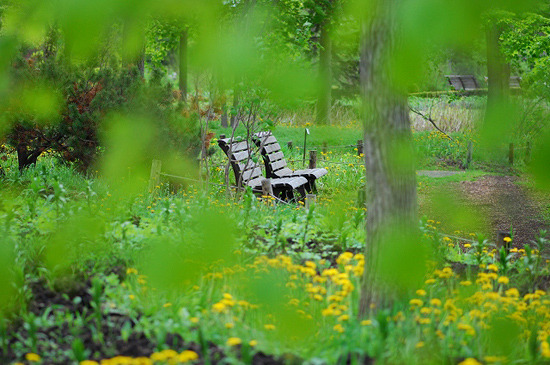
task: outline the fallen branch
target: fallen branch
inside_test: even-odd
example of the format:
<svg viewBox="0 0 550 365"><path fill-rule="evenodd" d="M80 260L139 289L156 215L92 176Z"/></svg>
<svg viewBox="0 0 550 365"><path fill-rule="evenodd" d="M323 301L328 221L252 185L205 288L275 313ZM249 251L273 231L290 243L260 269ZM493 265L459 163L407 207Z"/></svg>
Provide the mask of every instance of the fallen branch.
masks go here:
<svg viewBox="0 0 550 365"><path fill-rule="evenodd" d="M409 105L409 109L414 113L420 116L425 120L429 121L436 129L442 133L448 138L453 141L452 137L451 137L440 128L436 125L435 121L430 117L432 116L427 116L422 113L419 111L414 109L410 106Z"/></svg>

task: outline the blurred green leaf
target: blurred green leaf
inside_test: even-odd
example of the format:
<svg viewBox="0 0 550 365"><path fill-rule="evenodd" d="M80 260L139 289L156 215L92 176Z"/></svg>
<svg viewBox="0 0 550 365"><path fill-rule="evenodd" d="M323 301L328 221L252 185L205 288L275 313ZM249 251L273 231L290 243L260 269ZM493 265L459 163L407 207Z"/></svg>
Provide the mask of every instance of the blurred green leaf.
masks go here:
<svg viewBox="0 0 550 365"><path fill-rule="evenodd" d="M203 275L212 270L220 270L233 264L235 244L234 230L235 224L227 216L210 209L195 212L189 226L190 230L186 230L181 238L165 236L151 239L140 264L140 271L147 275L152 286L164 292L171 292L179 293L184 289L190 287Z"/></svg>
<svg viewBox="0 0 550 365"><path fill-rule="evenodd" d="M429 246L420 240L418 234L396 224L386 226L381 236L382 237L377 268L377 273L380 279L381 285L394 289L401 293L421 287L428 271L427 261L431 255Z"/></svg>

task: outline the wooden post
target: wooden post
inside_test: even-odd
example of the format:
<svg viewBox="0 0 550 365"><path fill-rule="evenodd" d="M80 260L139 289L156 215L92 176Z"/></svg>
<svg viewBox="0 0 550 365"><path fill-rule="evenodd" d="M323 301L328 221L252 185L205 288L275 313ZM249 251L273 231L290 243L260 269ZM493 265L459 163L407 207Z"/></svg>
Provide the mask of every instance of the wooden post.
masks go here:
<svg viewBox="0 0 550 365"><path fill-rule="evenodd" d="M149 192L152 193L156 190L156 187L160 185L160 176L162 164L163 163L159 160L153 160L152 163L150 178L149 183Z"/></svg>
<svg viewBox="0 0 550 365"><path fill-rule="evenodd" d="M311 150L309 153L309 169L313 169L316 168L317 156L317 151L315 150Z"/></svg>
<svg viewBox="0 0 550 365"><path fill-rule="evenodd" d="M528 141L526 147L525 157L524 160L525 164L528 164L530 162L531 154L531 143L532 142Z"/></svg>
<svg viewBox="0 0 550 365"><path fill-rule="evenodd" d="M358 156L362 154L363 152L363 140L358 140L357 143L357 154Z"/></svg>
<svg viewBox="0 0 550 365"><path fill-rule="evenodd" d="M306 194L305 205L305 209L308 210L315 204L316 200L316 195L314 194Z"/></svg>
<svg viewBox="0 0 550 365"><path fill-rule="evenodd" d="M515 144L511 143L509 145L509 151L508 158L510 165L513 165L514 161L514 145Z"/></svg>
<svg viewBox="0 0 550 365"><path fill-rule="evenodd" d="M261 181L262 189L262 195L265 196L273 196L273 191L270 179L264 179Z"/></svg>
<svg viewBox="0 0 550 365"><path fill-rule="evenodd" d="M224 110L221 117L221 127L223 128L227 128L229 124L228 123L228 116L227 109L224 105Z"/></svg>
<svg viewBox="0 0 550 365"><path fill-rule="evenodd" d="M468 143L467 151L466 168L469 168L472 161L473 155L473 144L470 140Z"/></svg>
<svg viewBox="0 0 550 365"><path fill-rule="evenodd" d="M360 208L365 208L366 206L366 192L365 187L363 187L358 190L357 207Z"/></svg>
<svg viewBox="0 0 550 365"><path fill-rule="evenodd" d="M305 166L305 161L307 145L307 136L309 133L309 129L307 128L305 128L304 135L304 142L303 157L303 161L302 165Z"/></svg>
<svg viewBox="0 0 550 365"><path fill-rule="evenodd" d="M497 246L500 250L500 247L505 247L507 253L508 255L510 251L511 241L506 243L505 238L511 238L511 236L509 232L503 231L498 231L497 234Z"/></svg>
<svg viewBox="0 0 550 365"><path fill-rule="evenodd" d="M291 150L292 152L293 146L293 141L289 141L287 142L287 146L290 152Z"/></svg>

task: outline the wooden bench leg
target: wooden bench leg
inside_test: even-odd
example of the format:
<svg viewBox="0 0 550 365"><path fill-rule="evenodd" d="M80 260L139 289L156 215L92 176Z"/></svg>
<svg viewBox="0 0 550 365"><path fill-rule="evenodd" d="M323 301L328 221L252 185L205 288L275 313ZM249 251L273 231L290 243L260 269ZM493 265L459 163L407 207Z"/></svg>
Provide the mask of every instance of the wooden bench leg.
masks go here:
<svg viewBox="0 0 550 365"><path fill-rule="evenodd" d="M309 187L309 191L315 194L317 194L316 181L315 179L314 179L309 182L308 183Z"/></svg>
<svg viewBox="0 0 550 365"><path fill-rule="evenodd" d="M307 195L307 190L306 185L300 186L302 187L297 188L298 193L299 192L301 201L302 200L306 200L305 199Z"/></svg>

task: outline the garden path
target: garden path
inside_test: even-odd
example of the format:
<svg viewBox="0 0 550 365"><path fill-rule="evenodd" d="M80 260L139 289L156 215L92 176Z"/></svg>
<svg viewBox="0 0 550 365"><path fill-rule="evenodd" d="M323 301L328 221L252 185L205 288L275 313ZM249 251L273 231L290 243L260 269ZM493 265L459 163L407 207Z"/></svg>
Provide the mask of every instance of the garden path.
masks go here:
<svg viewBox="0 0 550 365"><path fill-rule="evenodd" d="M496 231L507 231L513 228L515 246L522 246L535 238L542 229L550 230L550 222L547 215L550 210L550 195L538 193L524 185L521 178L514 176L485 175L472 181L458 181L450 182L439 189L432 187L420 192L420 208L422 214L426 214L429 218L438 219L444 224L447 220L451 223L442 228L447 232L456 229L469 230L469 232L482 233L491 241L496 241ZM435 202L442 197L453 206L447 211Z"/></svg>

